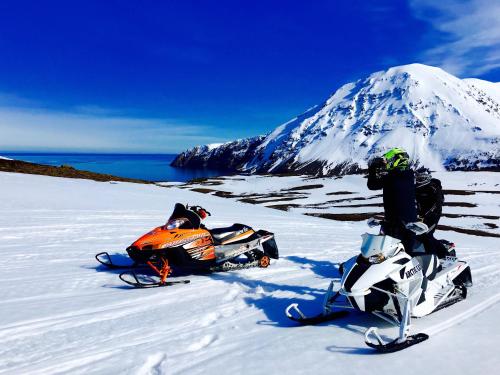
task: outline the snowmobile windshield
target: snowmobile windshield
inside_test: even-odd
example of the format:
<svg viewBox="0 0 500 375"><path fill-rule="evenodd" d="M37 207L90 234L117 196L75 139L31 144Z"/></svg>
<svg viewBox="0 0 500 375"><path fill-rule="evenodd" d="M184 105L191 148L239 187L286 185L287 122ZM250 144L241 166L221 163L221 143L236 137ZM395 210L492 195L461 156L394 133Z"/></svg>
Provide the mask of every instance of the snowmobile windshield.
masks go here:
<svg viewBox="0 0 500 375"><path fill-rule="evenodd" d="M166 227L167 230L171 230L180 228L182 225L189 222L187 218L179 218L175 219L171 219L167 222Z"/></svg>
<svg viewBox="0 0 500 375"><path fill-rule="evenodd" d="M191 210L187 209L183 204L177 203L171 216L167 225L170 221L175 220L181 219L185 220L183 224L177 228L184 229L198 229L201 223L201 219L196 213Z"/></svg>
<svg viewBox="0 0 500 375"><path fill-rule="evenodd" d="M363 241L361 247L361 253L363 257L367 259L372 263L379 263L390 257L394 255L401 241L393 237L386 235L377 235L366 233L362 235Z"/></svg>

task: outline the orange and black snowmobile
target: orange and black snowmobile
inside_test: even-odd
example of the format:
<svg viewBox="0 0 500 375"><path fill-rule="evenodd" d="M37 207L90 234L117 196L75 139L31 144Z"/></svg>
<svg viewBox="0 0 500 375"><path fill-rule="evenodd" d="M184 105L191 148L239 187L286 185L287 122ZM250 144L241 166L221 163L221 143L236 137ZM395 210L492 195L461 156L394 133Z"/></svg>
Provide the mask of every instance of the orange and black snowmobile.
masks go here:
<svg viewBox="0 0 500 375"><path fill-rule="evenodd" d="M270 263L270 258L279 259L279 253L274 238L274 234L263 230L254 231L251 227L236 223L229 227L208 229L200 222L211 213L199 206L189 206L177 203L171 216L166 225L158 227L138 239L125 250L134 263L128 266L115 264L107 252L103 252L96 255L96 259L102 264L110 268L133 268L143 265L148 266L152 271L154 276L129 271L120 274L120 279L127 283L136 287L150 287L165 286L180 283L188 283L189 280L175 280L167 279L170 275L174 276L179 273L188 273L224 271L254 267L267 267Z"/></svg>

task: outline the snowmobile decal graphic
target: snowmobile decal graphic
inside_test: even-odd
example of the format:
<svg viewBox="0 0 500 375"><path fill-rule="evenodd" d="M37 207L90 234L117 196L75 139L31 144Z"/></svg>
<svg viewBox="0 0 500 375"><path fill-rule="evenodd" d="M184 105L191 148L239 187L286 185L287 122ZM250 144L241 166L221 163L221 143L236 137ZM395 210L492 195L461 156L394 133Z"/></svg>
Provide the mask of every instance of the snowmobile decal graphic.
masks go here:
<svg viewBox="0 0 500 375"><path fill-rule="evenodd" d="M420 271L422 271L422 266L419 264L418 263L415 267L407 271L406 271L405 275L408 280L410 278Z"/></svg>
<svg viewBox="0 0 500 375"><path fill-rule="evenodd" d="M195 240L198 239L205 237L209 237L210 236L206 233L200 233L191 236L187 238L174 241L171 241L163 243L158 247L160 248L175 247L190 243ZM181 235L176 235L176 237L183 236L183 234L179 234Z"/></svg>

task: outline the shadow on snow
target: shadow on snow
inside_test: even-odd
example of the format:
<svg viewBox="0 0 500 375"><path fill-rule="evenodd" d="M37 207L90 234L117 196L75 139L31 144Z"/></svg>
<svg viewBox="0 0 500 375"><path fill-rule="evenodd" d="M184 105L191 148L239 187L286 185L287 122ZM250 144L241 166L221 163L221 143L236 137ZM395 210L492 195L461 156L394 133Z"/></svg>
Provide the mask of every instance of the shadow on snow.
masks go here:
<svg viewBox="0 0 500 375"><path fill-rule="evenodd" d="M250 279L245 277L246 270L236 272L195 273L198 275L208 277L213 280L222 281L226 283L237 283L250 289L249 293L255 295L244 298L245 303L262 311L266 316L266 320L257 321L256 324L273 326L283 328L299 328L300 324L290 320L286 317L285 310L291 303L298 303L304 313L309 316L320 314L326 289L317 288L303 285L280 284L259 279ZM376 325L380 327L389 326L373 315L356 311L350 311L350 315L319 324L318 328L332 326L347 330L361 336L368 327ZM330 279L339 277L339 263L317 260L296 256L290 256L282 258L300 265L304 269L310 270L321 279ZM347 354L373 354L373 350L361 347L346 347L331 345L325 349L332 352L341 352ZM100 264L92 266L83 266L89 269L94 269L98 272L107 272L119 275L124 269L112 269ZM130 264L129 256L123 254L111 254L118 264ZM135 289L127 285L103 285L103 287L122 289ZM177 272L176 276L185 276L190 274L183 272ZM277 296L276 294L293 294L292 297ZM146 267L139 266L140 272L150 270Z"/></svg>
<svg viewBox="0 0 500 375"><path fill-rule="evenodd" d="M290 320L286 317L285 310L291 303L298 303L304 313L309 316L320 314L322 310L323 298L327 290L303 285L280 284L258 279L246 279L241 273L212 274L210 278L230 283L238 283L250 289L249 292L257 296L244 297L244 301L249 305L261 310L266 316L266 320L257 321L257 324L273 326L283 328L299 328L300 324ZM391 326L370 314L352 310L349 315L331 321L318 324L318 328L332 326L347 330L361 336L367 328L375 325L381 327ZM327 261L320 261L296 256L284 257L284 259L300 264L305 268L312 270L318 277L329 279L339 277L338 264ZM331 345L325 349L334 352L341 352L347 354L373 354L374 350L362 347L346 347ZM284 297L280 294L295 294L291 297Z"/></svg>

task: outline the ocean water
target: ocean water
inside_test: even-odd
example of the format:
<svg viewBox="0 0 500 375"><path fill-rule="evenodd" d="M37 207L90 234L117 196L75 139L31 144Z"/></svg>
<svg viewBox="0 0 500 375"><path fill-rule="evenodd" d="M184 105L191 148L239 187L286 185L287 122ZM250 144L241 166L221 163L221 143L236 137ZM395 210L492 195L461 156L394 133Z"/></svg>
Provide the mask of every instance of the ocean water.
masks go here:
<svg viewBox="0 0 500 375"><path fill-rule="evenodd" d="M82 154L60 153L16 153L0 152L0 155L10 158L30 162L54 166L69 165L75 168L100 173L110 174L122 177L141 179L151 181L177 181L184 182L194 178L220 176L218 175L228 174L228 170L206 169L193 169L175 168L170 166L176 155L174 154Z"/></svg>

